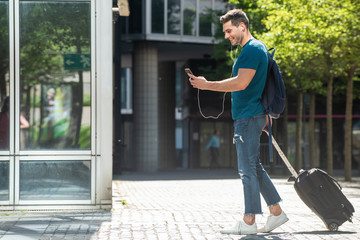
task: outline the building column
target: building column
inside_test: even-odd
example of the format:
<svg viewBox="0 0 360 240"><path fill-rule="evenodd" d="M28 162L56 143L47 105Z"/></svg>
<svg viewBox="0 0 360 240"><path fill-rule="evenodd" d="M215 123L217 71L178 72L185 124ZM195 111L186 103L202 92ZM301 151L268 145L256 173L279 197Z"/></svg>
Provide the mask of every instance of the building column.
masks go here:
<svg viewBox="0 0 360 240"><path fill-rule="evenodd" d="M135 44L134 51L133 73L134 79L134 133L135 151L134 155L136 163L136 169L140 171L157 171L159 167L159 153L158 149L159 141L159 136L158 101L158 87L159 83L158 78L158 52L156 43L148 42L140 42Z"/></svg>
<svg viewBox="0 0 360 240"><path fill-rule="evenodd" d="M172 169L176 167L175 139L175 82L176 74L175 62L159 62L159 72L158 103L159 109L158 113L159 123L159 145L158 149L159 153L159 170Z"/></svg>

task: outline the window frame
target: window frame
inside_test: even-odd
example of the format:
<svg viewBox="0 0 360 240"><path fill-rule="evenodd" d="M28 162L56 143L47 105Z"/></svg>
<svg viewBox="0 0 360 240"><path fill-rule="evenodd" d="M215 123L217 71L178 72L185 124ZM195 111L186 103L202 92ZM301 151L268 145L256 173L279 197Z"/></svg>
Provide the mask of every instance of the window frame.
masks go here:
<svg viewBox="0 0 360 240"><path fill-rule="evenodd" d="M213 23L211 28L212 36L200 36L199 15L200 0L196 0L196 15L195 19L196 22L195 35L184 35L183 26L183 20L184 0L180 0L180 35L176 34L168 34L168 19L167 14L168 0L164 0L164 34L153 33L151 28L152 24L152 15L151 17L152 11L152 0L146 0L145 5L145 11L146 15L145 28L146 40L165 41L177 41L193 43L202 43L213 44L214 39L213 34L214 36L214 28ZM211 0L211 9L215 9L215 0Z"/></svg>

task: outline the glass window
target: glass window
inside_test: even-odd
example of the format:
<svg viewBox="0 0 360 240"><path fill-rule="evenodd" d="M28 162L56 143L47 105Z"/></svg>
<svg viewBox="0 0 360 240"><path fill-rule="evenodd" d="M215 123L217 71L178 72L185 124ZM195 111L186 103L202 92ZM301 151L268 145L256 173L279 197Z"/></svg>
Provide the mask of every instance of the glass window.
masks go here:
<svg viewBox="0 0 360 240"><path fill-rule="evenodd" d="M132 81L131 68L122 68L121 73L121 113L124 114L132 114Z"/></svg>
<svg viewBox="0 0 360 240"><path fill-rule="evenodd" d="M151 10L152 18L151 24L152 28L152 33L164 33L164 0L152 0Z"/></svg>
<svg viewBox="0 0 360 240"><path fill-rule="evenodd" d="M9 199L9 162L7 161L0 161L0 201L8 201Z"/></svg>
<svg viewBox="0 0 360 240"><path fill-rule="evenodd" d="M143 7L142 0L132 0L128 1L131 11L130 16L126 17L120 17L123 19L120 21L125 22L124 20L126 19L128 20L129 28L129 33L142 33L142 28L143 18L142 9Z"/></svg>
<svg viewBox="0 0 360 240"><path fill-rule="evenodd" d="M91 169L90 161L20 161L20 200L90 200L91 194Z"/></svg>
<svg viewBox="0 0 360 240"><path fill-rule="evenodd" d="M59 1L20 1L20 96L23 96L20 100L21 139L20 150L47 149L65 150L70 149L90 149L91 99L90 91L91 73L91 8L90 1L75 2Z"/></svg>
<svg viewBox="0 0 360 240"><path fill-rule="evenodd" d="M9 149L9 113L9 77L9 18L8 11L9 13L8 1L0 1L0 151Z"/></svg>
<svg viewBox="0 0 360 240"><path fill-rule="evenodd" d="M184 0L183 3L184 3L183 14L183 34L186 35L191 35L195 36L196 34L196 1L192 0Z"/></svg>
<svg viewBox="0 0 360 240"><path fill-rule="evenodd" d="M168 20L167 22L168 34L175 34L179 35L180 33L180 0L168 0L168 7L167 12Z"/></svg>
<svg viewBox="0 0 360 240"><path fill-rule="evenodd" d="M212 11L211 7L212 3L212 0L200 0L199 19L199 32L200 36L212 36Z"/></svg>
<svg viewBox="0 0 360 240"><path fill-rule="evenodd" d="M219 11L219 14L222 15L226 13L227 12L227 8L228 0L215 0L215 10Z"/></svg>

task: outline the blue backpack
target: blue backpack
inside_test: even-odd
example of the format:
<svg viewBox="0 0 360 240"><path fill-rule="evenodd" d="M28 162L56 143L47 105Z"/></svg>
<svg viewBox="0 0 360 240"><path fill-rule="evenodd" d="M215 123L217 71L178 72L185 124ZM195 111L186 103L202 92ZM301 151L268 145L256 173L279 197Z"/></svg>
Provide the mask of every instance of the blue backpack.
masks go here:
<svg viewBox="0 0 360 240"><path fill-rule="evenodd" d="M268 65L267 78L265 86L262 95L261 103L265 113L272 118L277 119L283 111L285 107L285 86L277 63L273 57L275 53L275 48L268 49ZM270 54L271 49L274 51Z"/></svg>
<svg viewBox="0 0 360 240"><path fill-rule="evenodd" d="M275 49L271 47L268 51L268 67L266 83L262 95L261 103L268 120L269 146L270 162L273 162L272 140L271 121L272 118L277 119L283 111L286 103L285 98L286 97L285 92L285 86L277 63L273 57L275 53ZM271 49L274 52L270 53Z"/></svg>

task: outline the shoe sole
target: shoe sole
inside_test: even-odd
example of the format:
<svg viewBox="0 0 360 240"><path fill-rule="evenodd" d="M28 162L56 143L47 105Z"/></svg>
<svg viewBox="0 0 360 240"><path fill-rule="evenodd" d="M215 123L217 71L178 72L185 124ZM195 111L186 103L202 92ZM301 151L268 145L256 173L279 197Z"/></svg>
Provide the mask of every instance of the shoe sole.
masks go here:
<svg viewBox="0 0 360 240"><path fill-rule="evenodd" d="M279 227L289 221L289 218L286 218L285 221L281 222L276 225L272 229L265 231L266 230L262 231L261 230L262 229L258 229L261 231L258 231L258 233L268 233Z"/></svg>

